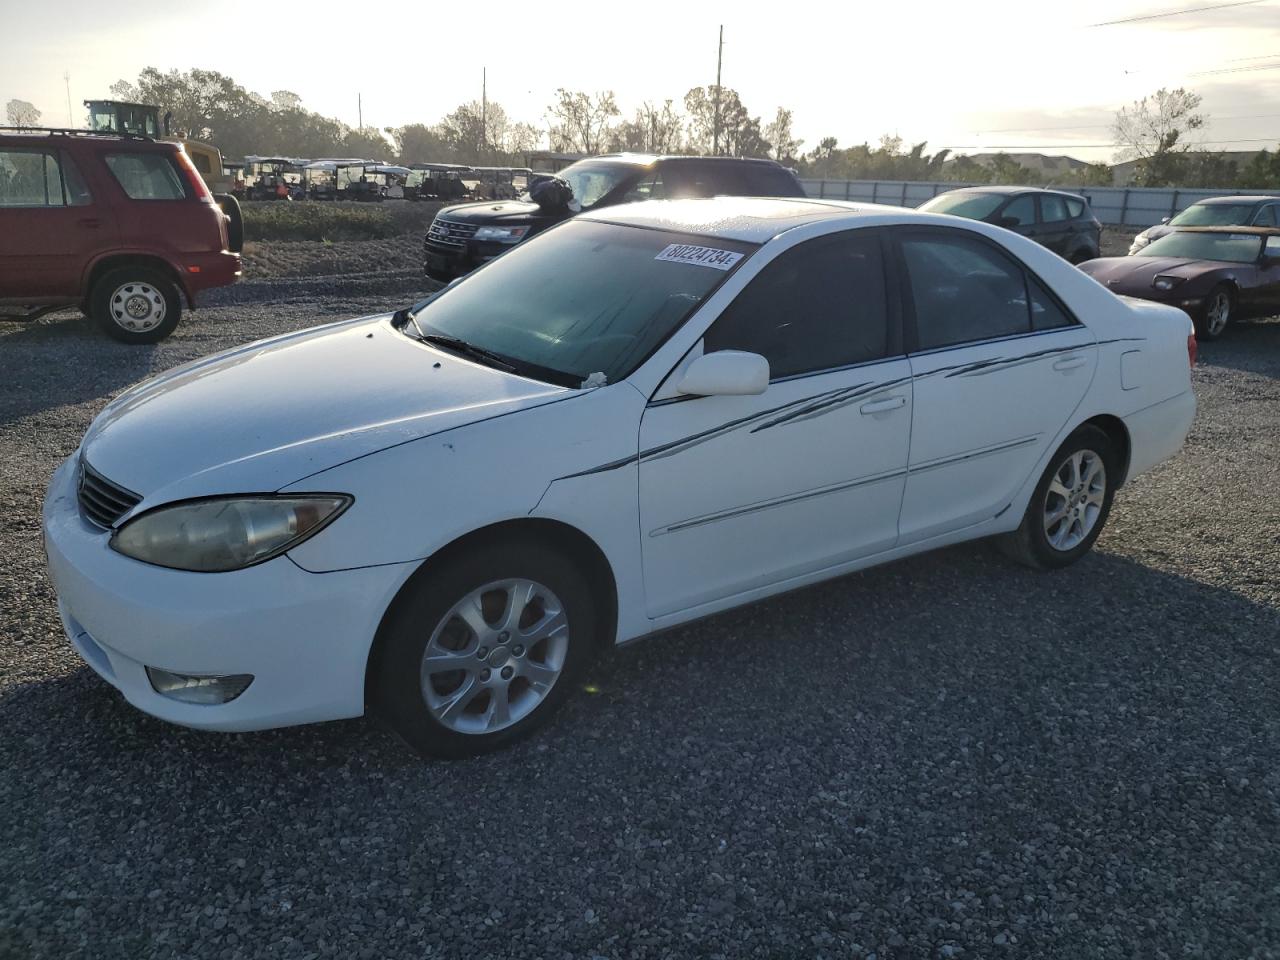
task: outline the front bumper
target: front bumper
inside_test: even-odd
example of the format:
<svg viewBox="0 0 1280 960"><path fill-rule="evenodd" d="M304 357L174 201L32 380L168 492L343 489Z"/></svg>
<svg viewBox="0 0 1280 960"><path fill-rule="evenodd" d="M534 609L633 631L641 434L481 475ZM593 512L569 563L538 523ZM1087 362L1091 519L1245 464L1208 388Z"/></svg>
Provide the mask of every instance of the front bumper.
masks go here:
<svg viewBox="0 0 1280 960"><path fill-rule="evenodd" d="M464 275L499 256L517 244L469 240L461 245L436 243L428 239L424 243L424 275L431 279L446 283Z"/></svg>
<svg viewBox="0 0 1280 960"><path fill-rule="evenodd" d="M353 717L363 713L365 668L371 643L384 611L415 565L401 564L324 574L306 573L286 556L238 572L206 574L170 570L131 560L108 547L108 534L82 518L75 496L74 458L63 463L54 476L44 505L43 526L50 573L67 637L85 661L136 707L161 719L189 727L225 731L245 731ZM157 694L145 672L147 666L189 675L253 674L254 679L241 695L226 704L209 705L185 703Z"/></svg>

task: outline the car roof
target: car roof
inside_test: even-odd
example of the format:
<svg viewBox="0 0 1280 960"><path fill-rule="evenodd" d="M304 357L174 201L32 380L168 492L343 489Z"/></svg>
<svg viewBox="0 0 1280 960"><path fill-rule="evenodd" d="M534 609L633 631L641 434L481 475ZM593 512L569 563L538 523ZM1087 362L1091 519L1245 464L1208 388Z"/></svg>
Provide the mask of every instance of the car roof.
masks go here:
<svg viewBox="0 0 1280 960"><path fill-rule="evenodd" d="M938 219L936 215L920 214L905 208L882 205L799 198L717 197L643 202L619 205L582 213L576 218L754 243L763 243L790 229L814 222L839 218L849 220L852 227L860 221L883 220L886 215L928 217L931 221Z"/></svg>
<svg viewBox="0 0 1280 960"><path fill-rule="evenodd" d="M1280 196L1260 195L1234 195L1230 196L1214 197L1195 201L1193 205L1221 205L1241 203L1256 203L1280 200Z"/></svg>
<svg viewBox="0 0 1280 960"><path fill-rule="evenodd" d="M1213 226L1198 226L1174 227L1174 233L1198 233L1267 236L1280 235L1280 227L1256 226L1229 226L1217 225Z"/></svg>
<svg viewBox="0 0 1280 960"><path fill-rule="evenodd" d="M131 149L150 149L173 150L178 149L178 144L168 140L159 140L147 136L116 132L69 129L33 128L27 129L8 128L0 130L0 143L9 147L67 146L73 144L98 144L113 145L128 144Z"/></svg>
<svg viewBox="0 0 1280 960"><path fill-rule="evenodd" d="M582 158L579 162L588 161L592 162L600 161L638 166L647 166L659 161L693 161L727 165L738 164L760 165L786 169L774 160L762 158L723 157L634 153L617 153Z"/></svg>
<svg viewBox="0 0 1280 960"><path fill-rule="evenodd" d="M1028 194L1032 193L1041 194L1054 194L1081 200L1086 199L1080 195L1061 190L1019 186L1003 186L999 185L985 186L976 186L959 188L945 193L971 193L1001 195Z"/></svg>

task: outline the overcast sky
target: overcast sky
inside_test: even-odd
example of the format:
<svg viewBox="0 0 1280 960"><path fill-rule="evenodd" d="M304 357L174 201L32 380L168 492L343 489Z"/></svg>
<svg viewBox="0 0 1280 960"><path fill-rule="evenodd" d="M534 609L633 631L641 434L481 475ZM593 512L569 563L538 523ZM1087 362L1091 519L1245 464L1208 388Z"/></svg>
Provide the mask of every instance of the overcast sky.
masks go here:
<svg viewBox="0 0 1280 960"><path fill-rule="evenodd" d="M1081 0L1073 4L1026 0L805 4L560 2L552 5L498 0L394 4L320 0L272 5L176 2L163 7L151 0L53 0L7 5L0 47L0 102L16 98L34 102L48 123L68 123L64 71L70 74L72 124L84 123L82 100L107 94L113 80L134 79L143 67L216 69L262 95L284 88L300 94L306 107L355 125L357 93L363 93L365 123L382 127L434 121L460 103L480 96L482 66L488 69L488 92L513 118L539 124L556 88L615 91L625 114L644 100L681 99L688 88L714 82L717 26L725 29L723 84L738 90L749 109L767 121L778 106L789 107L806 150L828 134L845 146L891 133L969 152L998 148L1111 159L1108 130L1115 109L1162 86L1184 85L1203 94L1213 124L1201 135L1217 149L1251 149L1280 142L1280 70L1247 69L1280 62L1280 0L1111 26L1090 26L1100 22L1209 5L1219 0Z"/></svg>

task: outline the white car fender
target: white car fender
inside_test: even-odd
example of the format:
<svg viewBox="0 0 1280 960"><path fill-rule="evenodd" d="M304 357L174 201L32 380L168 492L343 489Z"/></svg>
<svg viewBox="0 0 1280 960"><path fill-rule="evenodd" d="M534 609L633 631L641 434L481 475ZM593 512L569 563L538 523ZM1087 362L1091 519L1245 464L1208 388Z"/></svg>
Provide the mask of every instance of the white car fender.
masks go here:
<svg viewBox="0 0 1280 960"><path fill-rule="evenodd" d="M530 516L554 480L637 455L637 429L601 431L600 424L638 424L645 399L626 382L568 395L565 399L485 420L386 449L318 473L283 489L283 493L322 490L351 494L356 500L344 515L319 534L288 553L303 570L321 572L425 559L464 535L491 525ZM630 513L634 525L635 500L611 508Z"/></svg>

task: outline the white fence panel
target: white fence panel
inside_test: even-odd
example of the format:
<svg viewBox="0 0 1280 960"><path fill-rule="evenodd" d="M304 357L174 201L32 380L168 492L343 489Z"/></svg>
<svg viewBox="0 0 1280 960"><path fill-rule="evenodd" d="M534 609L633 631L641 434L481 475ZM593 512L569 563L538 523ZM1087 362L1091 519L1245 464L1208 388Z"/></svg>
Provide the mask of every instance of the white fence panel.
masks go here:
<svg viewBox="0 0 1280 960"><path fill-rule="evenodd" d="M1147 227L1175 214L1191 204L1208 197L1247 194L1245 190L1094 187L1061 187L1062 191L1087 197L1097 218L1106 224ZM952 182L841 180L801 179L801 184L809 197L856 201L910 207L916 207L940 193L975 185Z"/></svg>

